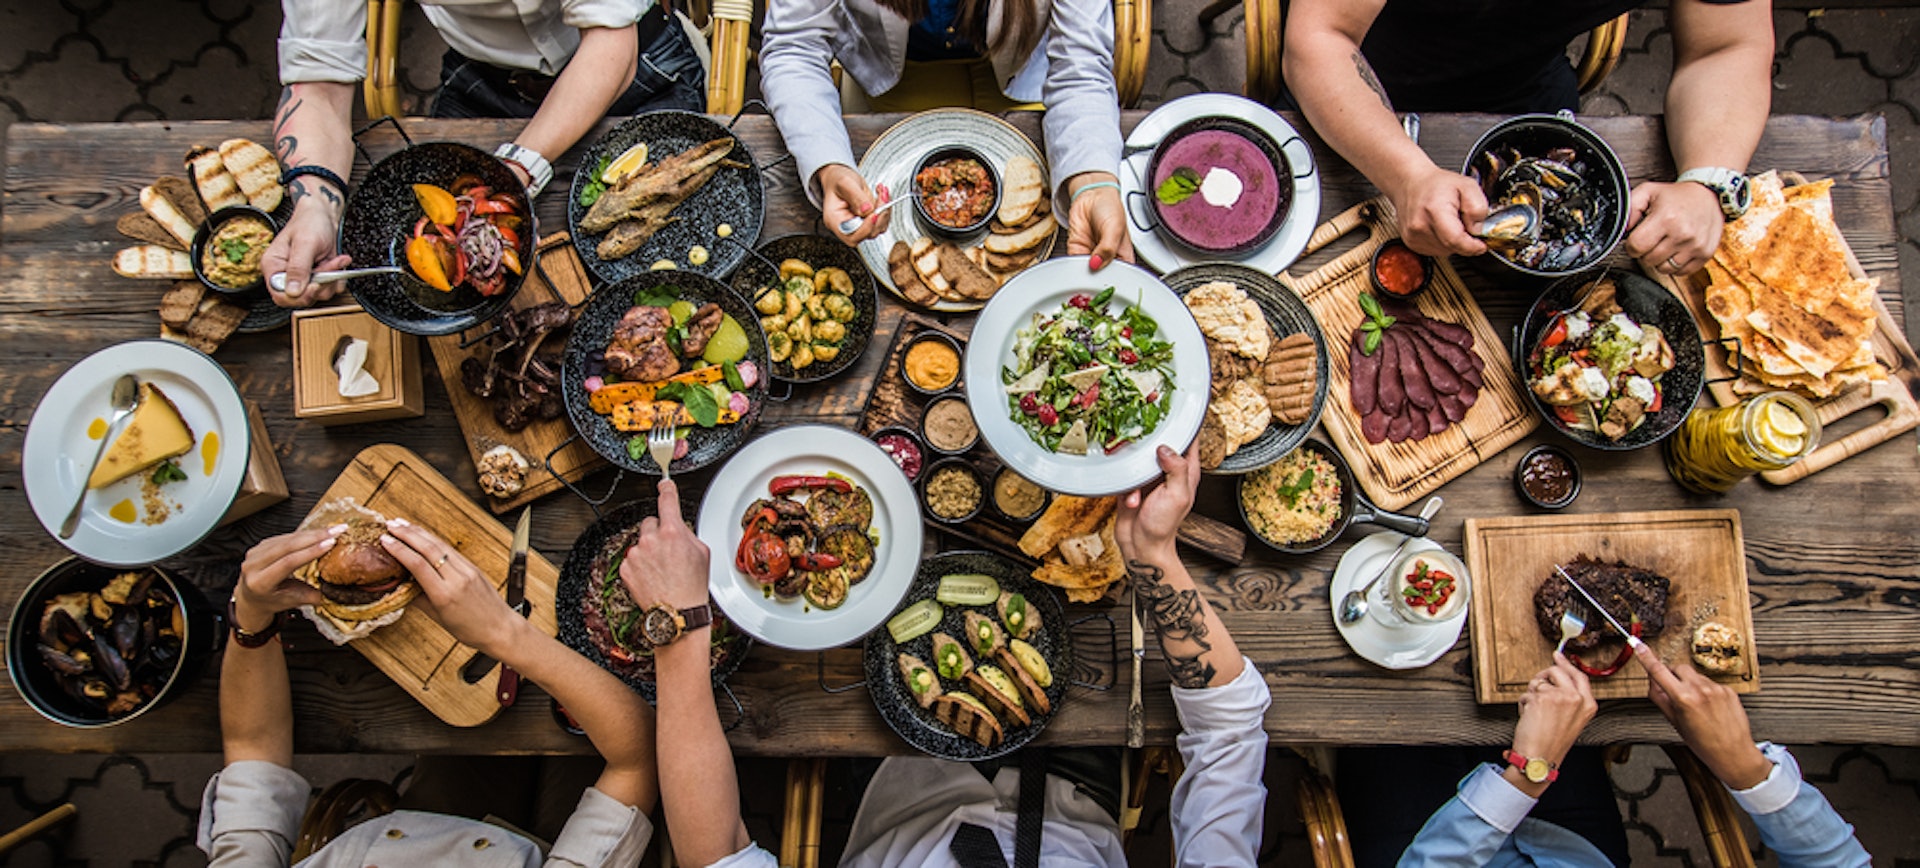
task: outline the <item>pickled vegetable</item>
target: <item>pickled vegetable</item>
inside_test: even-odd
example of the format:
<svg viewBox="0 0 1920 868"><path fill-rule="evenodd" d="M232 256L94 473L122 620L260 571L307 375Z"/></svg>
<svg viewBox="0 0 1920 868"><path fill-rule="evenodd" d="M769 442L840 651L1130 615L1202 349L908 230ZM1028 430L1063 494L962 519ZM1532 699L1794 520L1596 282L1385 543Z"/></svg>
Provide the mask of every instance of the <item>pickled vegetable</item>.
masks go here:
<svg viewBox="0 0 1920 868"><path fill-rule="evenodd" d="M703 352L702 358L710 364L717 365L729 362L737 363L746 357L750 346L747 336L742 326L731 315L723 315L722 320Z"/></svg>
<svg viewBox="0 0 1920 868"><path fill-rule="evenodd" d="M951 605L990 605L998 600L1000 589L996 580L991 576L976 574L955 574L942 577L936 593L936 600Z"/></svg>
<svg viewBox="0 0 1920 868"><path fill-rule="evenodd" d="M1037 649L1024 641L1016 639L1010 642L1010 650L1015 658L1030 677L1043 689L1051 686L1053 680L1049 665Z"/></svg>
<svg viewBox="0 0 1920 868"><path fill-rule="evenodd" d="M892 617L887 623L888 632L896 643L904 643L932 631L940 622L944 614L944 609L938 602L931 600L923 600L913 604Z"/></svg>

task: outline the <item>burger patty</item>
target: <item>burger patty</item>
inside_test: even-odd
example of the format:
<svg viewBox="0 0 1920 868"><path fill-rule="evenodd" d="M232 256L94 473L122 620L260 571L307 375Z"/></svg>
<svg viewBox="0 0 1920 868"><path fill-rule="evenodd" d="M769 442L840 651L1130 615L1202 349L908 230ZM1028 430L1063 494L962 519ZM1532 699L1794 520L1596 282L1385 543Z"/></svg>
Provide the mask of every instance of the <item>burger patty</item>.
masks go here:
<svg viewBox="0 0 1920 868"><path fill-rule="evenodd" d="M1664 632L1671 580L1654 572L1618 561L1610 564L1581 555L1566 565L1567 573L1591 593L1624 626L1631 628L1630 619L1638 618L1642 638L1651 639ZM1559 619L1571 606L1586 617L1586 629L1566 645L1569 652L1584 652L1621 640L1602 615L1591 611L1592 606L1556 572L1550 574L1537 590L1534 597L1537 626L1548 642L1557 643L1560 637Z"/></svg>
<svg viewBox="0 0 1920 868"><path fill-rule="evenodd" d="M378 584L353 586L335 584L322 580L315 583L317 587L325 598L334 603L350 606L366 605L377 601L388 595L406 579L396 578Z"/></svg>

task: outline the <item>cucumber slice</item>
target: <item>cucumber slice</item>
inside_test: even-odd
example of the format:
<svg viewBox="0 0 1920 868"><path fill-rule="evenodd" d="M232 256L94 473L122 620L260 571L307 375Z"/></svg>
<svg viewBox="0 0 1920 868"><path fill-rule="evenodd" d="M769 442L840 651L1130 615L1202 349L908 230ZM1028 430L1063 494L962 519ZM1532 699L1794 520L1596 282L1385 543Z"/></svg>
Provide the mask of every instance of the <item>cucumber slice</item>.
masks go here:
<svg viewBox="0 0 1920 868"><path fill-rule="evenodd" d="M1050 667L1043 656L1031 645L1021 640L1015 639L1010 642L1011 652L1022 668L1043 689L1051 686L1053 680Z"/></svg>
<svg viewBox="0 0 1920 868"><path fill-rule="evenodd" d="M904 643L932 631L940 622L944 614L944 608L935 600L923 600L913 604L888 620L887 625L890 634L896 643Z"/></svg>
<svg viewBox="0 0 1920 868"><path fill-rule="evenodd" d="M997 602L1000 592L999 585L993 577L979 574L955 574L944 576L940 582L935 596L939 601L951 605L989 605Z"/></svg>

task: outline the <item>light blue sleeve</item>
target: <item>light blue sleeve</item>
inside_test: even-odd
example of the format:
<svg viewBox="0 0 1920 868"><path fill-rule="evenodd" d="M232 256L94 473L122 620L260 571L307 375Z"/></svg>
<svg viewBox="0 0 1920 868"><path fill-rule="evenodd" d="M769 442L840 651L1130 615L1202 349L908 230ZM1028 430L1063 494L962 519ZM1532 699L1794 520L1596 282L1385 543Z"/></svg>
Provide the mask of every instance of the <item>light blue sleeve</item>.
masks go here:
<svg viewBox="0 0 1920 868"><path fill-rule="evenodd" d="M1765 781L1750 789L1732 791L1735 801L1751 815L1765 845L1777 853L1782 868L1835 868L1871 865L1869 855L1853 833L1853 827L1844 821L1820 792L1805 782L1796 760L1786 749L1770 743L1761 743L1762 753L1775 763L1775 768Z"/></svg>
<svg viewBox="0 0 1920 868"><path fill-rule="evenodd" d="M1481 866L1491 861L1536 802L1502 778L1500 768L1485 763L1463 779L1456 795L1431 816L1399 860L1399 866Z"/></svg>

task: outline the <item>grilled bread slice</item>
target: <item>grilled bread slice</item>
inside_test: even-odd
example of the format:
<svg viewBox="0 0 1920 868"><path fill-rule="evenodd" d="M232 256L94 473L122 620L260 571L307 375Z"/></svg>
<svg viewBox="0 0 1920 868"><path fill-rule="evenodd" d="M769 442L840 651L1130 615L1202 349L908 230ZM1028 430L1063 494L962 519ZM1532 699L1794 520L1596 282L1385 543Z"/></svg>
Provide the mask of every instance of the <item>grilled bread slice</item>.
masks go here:
<svg viewBox="0 0 1920 868"><path fill-rule="evenodd" d="M966 682L976 695L1003 721L1010 726L1023 727L1030 725L1032 721L1024 707L1017 687L1011 677L996 666L982 664L967 676Z"/></svg>
<svg viewBox="0 0 1920 868"><path fill-rule="evenodd" d="M154 245L139 245L120 250L116 255L112 266L114 271L124 277L135 278L190 279L194 277L191 257L187 252Z"/></svg>
<svg viewBox="0 0 1920 868"><path fill-rule="evenodd" d="M1261 369L1264 396L1273 415L1286 424L1295 425L1304 422L1311 411L1317 384L1317 352L1312 338L1304 333L1296 333L1273 343Z"/></svg>
<svg viewBox="0 0 1920 868"><path fill-rule="evenodd" d="M1016 156L1008 161L1003 172L1001 204L996 216L1004 225L1017 226L1029 218L1045 196L1045 179L1040 167L1033 159L1023 156Z"/></svg>
<svg viewBox="0 0 1920 868"><path fill-rule="evenodd" d="M116 223L116 228L120 233L133 240L155 244L172 249L187 250L189 245L183 245L175 235L147 213L143 211L122 215Z"/></svg>
<svg viewBox="0 0 1920 868"><path fill-rule="evenodd" d="M284 195L284 189L280 183L280 168L276 158L263 146L248 139L232 139L222 143L219 148L220 159L249 204L264 211L272 212L280 205Z"/></svg>
<svg viewBox="0 0 1920 868"><path fill-rule="evenodd" d="M183 280L175 283L174 288L170 290L162 297L159 307L159 316L164 324L176 329L184 329L193 318L201 302L208 290L205 285L196 280Z"/></svg>
<svg viewBox="0 0 1920 868"><path fill-rule="evenodd" d="M1009 649L1002 649L995 655L1005 672L1012 678L1020 696L1036 715L1046 716L1051 713L1051 704L1045 691L1027 671Z"/></svg>
<svg viewBox="0 0 1920 868"><path fill-rule="evenodd" d="M939 271L961 297L971 300L984 300L991 297L999 288L999 282L958 247L951 244L941 244L935 248Z"/></svg>
<svg viewBox="0 0 1920 868"><path fill-rule="evenodd" d="M152 188L164 197L189 224L196 227L205 222L209 216L191 182L177 176L162 176L154 181ZM190 245L191 235L184 242Z"/></svg>
<svg viewBox="0 0 1920 868"><path fill-rule="evenodd" d="M1056 231L1057 223L1049 216L1011 234L989 234L984 244L988 253L1011 254L1018 253L1038 246Z"/></svg>
<svg viewBox="0 0 1920 868"><path fill-rule="evenodd" d="M981 700L963 691L952 691L935 698L929 708L936 720L964 736L990 749L1000 745L1003 734L1000 724Z"/></svg>
<svg viewBox="0 0 1920 868"><path fill-rule="evenodd" d="M889 272L895 286L908 301L923 306L929 306L940 301L940 296L929 287L920 276L914 265L910 246L904 241L896 241L888 254Z"/></svg>
<svg viewBox="0 0 1920 868"><path fill-rule="evenodd" d="M154 186L149 186L142 189L139 196L142 209L178 240L181 250L190 249L199 221L191 220L170 197Z"/></svg>
<svg viewBox="0 0 1920 868"><path fill-rule="evenodd" d="M210 211L248 204L248 199L240 189L234 176L225 166L218 151L203 146L194 148L186 154L185 167L200 199Z"/></svg>

